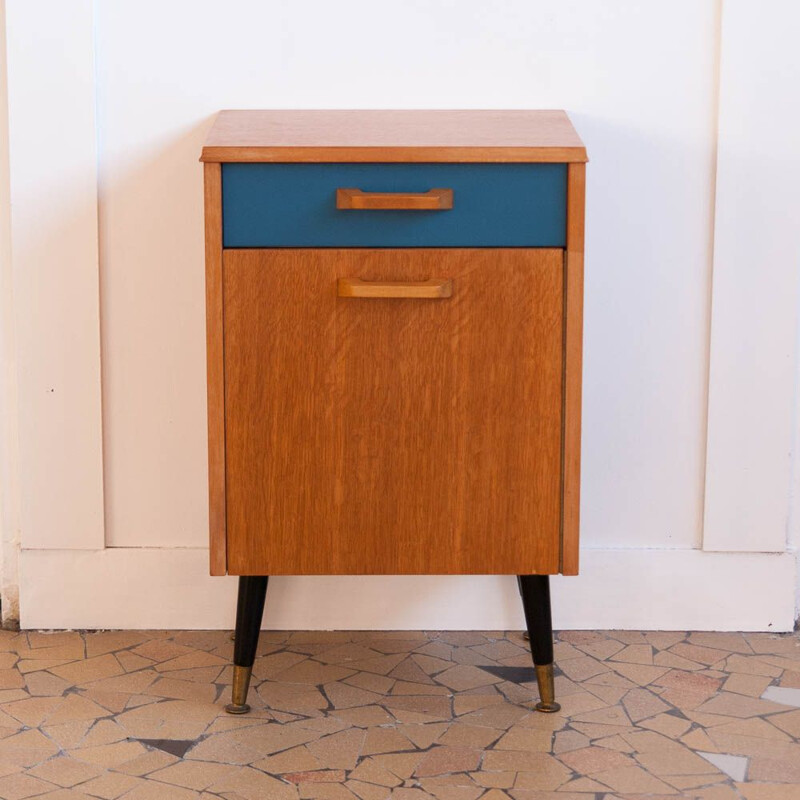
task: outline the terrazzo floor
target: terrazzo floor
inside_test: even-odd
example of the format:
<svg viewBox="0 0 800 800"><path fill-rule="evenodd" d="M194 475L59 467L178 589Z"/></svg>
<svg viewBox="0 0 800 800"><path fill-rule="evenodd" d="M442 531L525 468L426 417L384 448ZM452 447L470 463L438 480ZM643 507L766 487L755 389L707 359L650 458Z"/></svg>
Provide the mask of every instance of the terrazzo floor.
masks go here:
<svg viewBox="0 0 800 800"><path fill-rule="evenodd" d="M557 635L557 696L563 711L548 715L531 710L537 695L526 644L520 632L263 632L254 672L250 716L232 717L222 710L230 692L232 643L228 632L168 632L160 631L24 633L0 632L0 798L167 800L222 799L439 800L592 800L676 798L711 800L791 800L800 796L800 639L797 635L639 632L565 632Z"/></svg>

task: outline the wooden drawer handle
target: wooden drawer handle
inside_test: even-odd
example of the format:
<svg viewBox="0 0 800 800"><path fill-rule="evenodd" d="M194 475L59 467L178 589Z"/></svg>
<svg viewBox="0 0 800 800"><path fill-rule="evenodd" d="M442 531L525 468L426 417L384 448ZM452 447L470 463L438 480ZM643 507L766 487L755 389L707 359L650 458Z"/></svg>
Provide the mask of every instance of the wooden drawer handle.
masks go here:
<svg viewBox="0 0 800 800"><path fill-rule="evenodd" d="M364 192L356 188L338 188L336 195L336 209L387 210L447 210L453 208L453 189L435 188L423 193L392 193Z"/></svg>
<svg viewBox="0 0 800 800"><path fill-rule="evenodd" d="M428 299L449 298L452 294L452 279L432 279L417 282L395 281L367 281L357 278L338 278L338 297L386 298L407 298Z"/></svg>

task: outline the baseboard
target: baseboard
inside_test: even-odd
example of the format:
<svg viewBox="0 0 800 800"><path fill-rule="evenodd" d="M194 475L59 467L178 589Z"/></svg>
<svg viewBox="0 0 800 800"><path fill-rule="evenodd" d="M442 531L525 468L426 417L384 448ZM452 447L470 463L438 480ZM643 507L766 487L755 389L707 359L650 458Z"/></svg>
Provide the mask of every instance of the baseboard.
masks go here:
<svg viewBox="0 0 800 800"><path fill-rule="evenodd" d="M557 629L746 630L791 631L794 625L796 562L795 554L709 553L698 550L584 549L580 576L553 578L554 625ZM21 626L27 629L89 628L223 629L232 627L235 609L236 578L209 578L206 549L111 548L97 551L61 550L23 550L20 558ZM509 576L393 576L339 577L275 577L270 583L264 620L265 629L459 629L504 630L524 627L515 580Z"/></svg>

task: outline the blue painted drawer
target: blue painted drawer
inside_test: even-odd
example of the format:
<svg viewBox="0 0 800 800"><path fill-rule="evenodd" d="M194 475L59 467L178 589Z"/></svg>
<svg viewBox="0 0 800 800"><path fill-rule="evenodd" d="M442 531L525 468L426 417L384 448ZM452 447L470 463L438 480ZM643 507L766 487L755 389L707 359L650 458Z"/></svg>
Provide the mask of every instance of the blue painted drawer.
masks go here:
<svg viewBox="0 0 800 800"><path fill-rule="evenodd" d="M489 164L401 163L227 163L222 165L223 244L225 248L313 247L565 247L567 164L539 163ZM336 189L355 188L369 192L425 192L433 188L453 189L453 208L448 210L337 210Z"/></svg>

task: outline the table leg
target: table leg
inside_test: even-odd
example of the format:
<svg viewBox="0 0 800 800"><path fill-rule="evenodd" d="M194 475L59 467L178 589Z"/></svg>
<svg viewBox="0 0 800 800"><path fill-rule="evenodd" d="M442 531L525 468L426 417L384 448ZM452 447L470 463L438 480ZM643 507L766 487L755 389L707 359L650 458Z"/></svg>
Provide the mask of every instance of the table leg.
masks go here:
<svg viewBox="0 0 800 800"><path fill-rule="evenodd" d="M234 650L234 662L232 696L232 702L225 707L226 712L233 714L243 714L250 711L250 707L246 702L253 665L257 648L269 576L240 576L239 581Z"/></svg>
<svg viewBox="0 0 800 800"><path fill-rule="evenodd" d="M536 706L537 710L544 712L557 712L561 707L555 700L554 688L553 641L551 607L548 575L523 575L518 577L532 654L540 695L540 699Z"/></svg>

